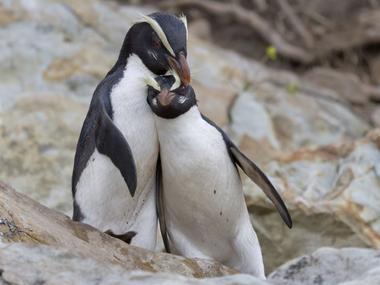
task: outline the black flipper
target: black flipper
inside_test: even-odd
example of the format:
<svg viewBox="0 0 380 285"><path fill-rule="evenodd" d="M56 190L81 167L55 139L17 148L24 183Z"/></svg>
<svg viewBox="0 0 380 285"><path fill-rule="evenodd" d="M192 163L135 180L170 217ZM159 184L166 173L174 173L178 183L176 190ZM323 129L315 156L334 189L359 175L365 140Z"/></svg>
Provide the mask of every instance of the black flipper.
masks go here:
<svg viewBox="0 0 380 285"><path fill-rule="evenodd" d="M248 158L238 149L234 146L231 146L229 150L233 156L236 162L251 180L255 182L264 192L268 198L272 201L283 220L290 229L292 226L292 220L288 211L281 197L267 177L260 169L257 165Z"/></svg>
<svg viewBox="0 0 380 285"><path fill-rule="evenodd" d="M136 168L131 149L128 143L118 128L114 124L102 105L99 111L99 115L97 123L97 127L95 133L95 138L96 146L99 152L109 157L113 163L120 171L129 189L130 193L133 198L137 184L137 179Z"/></svg>
<svg viewBox="0 0 380 285"><path fill-rule="evenodd" d="M163 195L162 171L162 168L160 158L160 154L158 157L156 169L156 206L160 229L163 240L164 245L166 252L170 253L169 243L167 230L166 229L166 224L164 208Z"/></svg>
<svg viewBox="0 0 380 285"><path fill-rule="evenodd" d="M246 174L251 180L261 188L268 198L272 201L284 222L290 229L292 226L292 220L286 206L283 201L281 197L267 177L254 162L253 162L240 151L231 140L224 131L208 118L202 115L203 119L207 122L213 126L221 133L233 162L237 164Z"/></svg>
<svg viewBox="0 0 380 285"><path fill-rule="evenodd" d="M121 240L129 244L130 244L134 236L136 236L137 233L133 231L128 231L127 233L118 235L113 233L111 230L107 230L105 233L113 237Z"/></svg>

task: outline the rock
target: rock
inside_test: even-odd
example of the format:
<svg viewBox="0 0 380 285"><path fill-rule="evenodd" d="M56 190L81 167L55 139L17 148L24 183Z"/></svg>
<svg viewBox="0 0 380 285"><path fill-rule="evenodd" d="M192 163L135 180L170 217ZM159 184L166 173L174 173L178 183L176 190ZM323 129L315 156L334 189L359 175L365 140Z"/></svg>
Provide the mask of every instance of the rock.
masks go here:
<svg viewBox="0 0 380 285"><path fill-rule="evenodd" d="M356 246L360 247L369 246L380 248L380 198L379 194L380 160L380 130L373 130L364 138L355 142L351 142L316 148L304 148L289 154L274 154L273 159L264 166L266 172L282 194L291 212L294 222L293 230L287 230L280 219L259 189L252 183L246 180L246 189L247 203L252 215L252 221L257 232L262 241L264 256L268 257L267 269L271 270L288 259L306 252L310 253L321 246L330 246L339 247Z"/></svg>
<svg viewBox="0 0 380 285"><path fill-rule="evenodd" d="M274 272L267 281L260 280L252 276L240 274L214 278L196 279L171 273L156 273L135 270L131 271L126 270L120 265L103 263L90 258L85 258L70 250L41 245L28 245L20 243L6 244L0 242L0 284L128 284L137 285L150 284L209 285L213 284L228 285L238 284L243 285L274 285L278 284L285 285L289 284L294 285L349 285L377 284L380 280L380 255L379 251L354 248L337 249L327 248L322 248L310 255L300 257L287 263Z"/></svg>
<svg viewBox="0 0 380 285"><path fill-rule="evenodd" d="M380 84L380 56L376 56L369 62L369 66L370 70L371 78L376 84Z"/></svg>
<svg viewBox="0 0 380 285"><path fill-rule="evenodd" d="M22 244L14 244L10 245L0 244L0 279L6 284L115 284L129 284L134 285L153 284L182 285L180 284L207 285L215 284L226 285L240 284L259 285L269 285L269 283L258 279L252 276L240 274L221 278L196 279L186 277L171 273L155 273L140 271L128 271L117 265L101 263L92 259L82 257L68 250L54 248L46 246L33 246Z"/></svg>
<svg viewBox="0 0 380 285"><path fill-rule="evenodd" d="M360 138L369 128L369 124L358 116L354 114L344 99L339 98L340 89L334 90L323 88L293 74L289 72L274 71L258 63L222 49L209 45L194 38L190 43L189 57L193 72L193 86L199 98L200 109L219 124L225 127L238 143L245 135L256 140L266 140L273 148L285 151L292 151L304 146L320 146Z"/></svg>
<svg viewBox="0 0 380 285"><path fill-rule="evenodd" d="M78 138L82 122L87 112L87 106L67 97L52 95L41 96L31 95L17 101L13 107L0 114L0 150L2 154L0 158L0 180L9 181L16 187L29 196L48 206L67 214L71 216L71 179L75 148Z"/></svg>
<svg viewBox="0 0 380 285"><path fill-rule="evenodd" d="M20 19L21 15L18 13L14 11L7 9L7 7L1 6L0 7L0 27L3 26L5 26Z"/></svg>
<svg viewBox="0 0 380 285"><path fill-rule="evenodd" d="M281 81L288 82L279 76L275 81L258 83L245 91L239 93L231 109L231 119L230 130L236 141L240 141L242 137L247 136L255 140L266 140L271 148L283 151L293 151L301 147L321 146L362 137L368 129L368 124L356 116L342 103L336 101L331 97L319 94L314 91L308 90L306 86L299 85L291 82L289 86L282 85Z"/></svg>
<svg viewBox="0 0 380 285"><path fill-rule="evenodd" d="M374 110L373 111L371 115L372 122L376 127L380 128L380 107L378 107Z"/></svg>
<svg viewBox="0 0 380 285"><path fill-rule="evenodd" d="M352 73L344 72L340 72L332 69L324 68L315 68L305 74L304 78L311 81L317 86L335 91L337 95L350 102L354 104L366 104L369 98L365 91L362 83L359 77Z"/></svg>
<svg viewBox="0 0 380 285"><path fill-rule="evenodd" d="M345 103L342 93L345 89L318 85L310 78L299 77L290 72L272 70L259 63L201 40L193 35L190 26L189 57L194 87L202 111L226 130L237 144L266 171L289 205L295 222L293 230L285 229L277 214L258 189L252 183L245 181L246 196L253 223L262 244L267 273L288 259L303 254L309 254L320 246L378 246L379 220L378 185L378 147L371 137L376 131L363 138L370 129L369 124L354 114ZM71 200L70 179L77 138L94 89L115 61L126 32L132 23L149 10L124 5L111 1L37 0L29 1L16 1L0 0L0 141L0 178L45 205L71 215ZM40 229L45 234L47 229Z"/></svg>
<svg viewBox="0 0 380 285"><path fill-rule="evenodd" d="M100 232L88 225L72 221L66 216L43 206L31 199L11 189L4 184L0 183L0 242L22 242L34 245L47 245L72 250L78 255L107 265L116 264L120 266L125 270L142 270L152 272L167 272L196 277L210 277L221 276L236 273L236 271L212 261L197 259L189 259L164 253L156 253L132 246ZM32 265L26 261L34 257L25 255L26 267ZM30 249L38 252L40 249ZM56 265L56 270L59 270L59 265ZM66 254L56 253L62 256ZM3 258L0 259L3 263Z"/></svg>
<svg viewBox="0 0 380 285"><path fill-rule="evenodd" d="M210 24L207 20L200 18L198 18L190 23L190 27L189 28L191 31L192 35L194 35L198 38L204 40L209 40L211 36L211 29Z"/></svg>
<svg viewBox="0 0 380 285"><path fill-rule="evenodd" d="M0 0L0 39L0 59L2 63L0 67L0 111L11 107L18 98L26 94L39 94L46 93L77 97L88 103L96 86L110 68L115 61L125 34L131 24L138 19L140 13L145 13L149 10L138 9L133 7L125 8L110 2L90 1L79 2L70 0L54 1L37 0L32 2L28 1L12 1ZM2 25L3 20L8 24Z"/></svg>
<svg viewBox="0 0 380 285"><path fill-rule="evenodd" d="M310 284L327 285L334 285L338 284L350 285L379 284L380 280L380 251L376 250L352 248L337 249L327 248L321 248L312 254L300 257L285 264L270 275L269 280L275 284L288 285L306 285Z"/></svg>
<svg viewBox="0 0 380 285"><path fill-rule="evenodd" d="M364 279L369 284L376 284L380 279L380 251L353 248L341 249L321 249L309 256L303 256L282 266L270 275L268 283L251 276L238 274L230 276L199 280L188 277L209 277L233 274L234 271L214 262L197 259L188 259L164 253L155 253L128 245L100 232L89 226L71 221L65 216L47 208L9 188L5 184L0 184L0 282L7 284L85 284L96 282L103 284L164 284L225 284L250 284L254 285L285 284L319 284L323 285L342 284L349 281L353 284L362 284ZM28 244L12 243L8 242L22 242Z"/></svg>

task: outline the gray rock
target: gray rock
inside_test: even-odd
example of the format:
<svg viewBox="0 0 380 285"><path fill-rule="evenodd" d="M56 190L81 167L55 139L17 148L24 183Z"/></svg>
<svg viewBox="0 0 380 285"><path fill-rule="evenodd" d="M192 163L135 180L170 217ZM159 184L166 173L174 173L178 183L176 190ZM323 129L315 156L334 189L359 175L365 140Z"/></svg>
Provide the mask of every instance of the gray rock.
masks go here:
<svg viewBox="0 0 380 285"><path fill-rule="evenodd" d="M53 1L49 0L23 1L14 1L0 0L0 6L3 7L1 16L7 17L8 21L0 21L0 59L2 63L0 67L0 110L11 107L16 100L26 94L44 94L44 93L75 96L85 102L89 102L93 91L115 60L126 32L131 24L139 18L139 13L146 13L146 10L130 7L126 9L109 2L91 1L80 2L71 0Z"/></svg>
<svg viewBox="0 0 380 285"><path fill-rule="evenodd" d="M380 154L380 130L373 130L364 138L359 141L316 148L304 148L288 154L280 153L272 153L272 158L263 168L280 191L286 201L294 220L294 229L290 230L286 229L279 217L260 190L251 182L246 179L245 188L248 206L252 214L252 220L256 230L263 244L264 256L268 256L271 263L267 264L269 271L289 259L305 253L310 253L319 247L324 246L344 247L351 246L363 247L368 246L380 248L380 198L379 194Z"/></svg>
<svg viewBox="0 0 380 285"><path fill-rule="evenodd" d="M379 128L380 128L380 107L376 107L378 108L375 108L375 111L374 109L371 115L371 120L374 125Z"/></svg>
<svg viewBox="0 0 380 285"><path fill-rule="evenodd" d="M66 249L61 249L44 246L33 246L22 244L16 244L6 245L0 243L0 283L9 284L44 284L48 285L57 284L73 284L77 285L94 284L116 284L141 285L145 284L186 285L209 285L213 284L228 285L238 284L245 285L269 285L269 283L258 279L252 276L239 274L220 278L207 278L202 280L169 273L155 273L140 271L127 271L120 266L112 264L101 263L92 259L82 257Z"/></svg>
<svg viewBox="0 0 380 285"><path fill-rule="evenodd" d="M295 220L294 230L285 229L272 207L257 188L251 182L245 181L246 196L253 222L263 246L264 258L268 273L289 258L312 252L320 246L365 246L380 247L379 204L379 142L369 136L363 138L370 128L348 108L341 93L344 89L331 87L327 90L289 72L274 71L256 62L198 39L190 32L189 55L194 87L197 93L201 110L216 122L224 127L239 146L265 170L283 195ZM17 190L30 196L47 206L71 215L70 181L76 142L93 90L115 61L125 34L130 26L145 10L108 1L43 0L23 1L0 0L0 154L0 179L14 186ZM363 97L355 93L355 99Z"/></svg>
<svg viewBox="0 0 380 285"><path fill-rule="evenodd" d="M285 264L270 275L269 280L275 284L288 285L307 285L311 284L326 285L334 285L338 284L342 285L367 284L380 284L380 251L376 250L352 248L337 249L327 248L321 248L312 254L298 258Z"/></svg>
<svg viewBox="0 0 380 285"><path fill-rule="evenodd" d="M237 271L210 260L191 259L169 254L152 252L144 249L132 246L99 231L88 225L73 221L63 214L47 208L27 197L13 190L0 182L0 241L10 243L22 242L34 245L42 244L71 250L83 257L105 264L117 264L125 270L142 270L150 272L170 272L192 277L211 277L222 276L237 273ZM30 258L25 255L25 259ZM26 262L26 266L31 264Z"/></svg>
<svg viewBox="0 0 380 285"><path fill-rule="evenodd" d="M260 280L252 276L240 274L214 278L195 279L171 273L155 273L143 271L128 271L118 265L102 262L81 256L72 250L41 245L28 245L20 243L6 244L0 242L0 284L134 284L138 285L149 284L209 285L213 284L228 285L238 284L243 285L288 285L366 285L379 284L380 278L380 251L352 248L338 249L322 248L310 255L300 257L285 264L269 276L268 281Z"/></svg>
<svg viewBox="0 0 380 285"><path fill-rule="evenodd" d="M317 67L313 69L305 74L304 78L311 81L316 85L328 89L335 90L338 95L342 97L346 100L355 104L366 104L369 98L362 83L357 75L347 72L339 72L333 69Z"/></svg>
<svg viewBox="0 0 380 285"><path fill-rule="evenodd" d="M368 124L356 116L344 104L337 102L325 97L313 97L313 91L302 90L302 88L289 82L289 86L278 86L272 83L266 82L257 84L252 88L247 90L239 94L231 111L231 128L236 139L240 141L244 135L257 140L266 140L269 145L276 150L287 151L293 151L301 147L306 147L321 146L344 141L361 137L368 129ZM294 90L287 90L287 88L294 88Z"/></svg>
<svg viewBox="0 0 380 285"><path fill-rule="evenodd" d="M2 112L0 116L0 150L1 154L0 159L0 180L8 181L15 187L22 190L22 192L48 206L67 214L71 216L71 178L75 147L79 134L82 122L86 113L86 106L68 97L54 95L48 96L28 96L17 101L12 108Z"/></svg>

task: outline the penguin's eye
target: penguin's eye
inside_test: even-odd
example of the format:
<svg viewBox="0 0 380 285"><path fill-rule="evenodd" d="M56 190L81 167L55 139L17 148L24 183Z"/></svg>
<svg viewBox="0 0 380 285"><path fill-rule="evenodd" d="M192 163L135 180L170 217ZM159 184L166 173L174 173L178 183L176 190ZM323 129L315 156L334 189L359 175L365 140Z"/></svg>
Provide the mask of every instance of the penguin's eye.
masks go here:
<svg viewBox="0 0 380 285"><path fill-rule="evenodd" d="M157 34L153 32L152 35L152 44L153 48L158 49L161 47L161 41L157 35L155 35Z"/></svg>

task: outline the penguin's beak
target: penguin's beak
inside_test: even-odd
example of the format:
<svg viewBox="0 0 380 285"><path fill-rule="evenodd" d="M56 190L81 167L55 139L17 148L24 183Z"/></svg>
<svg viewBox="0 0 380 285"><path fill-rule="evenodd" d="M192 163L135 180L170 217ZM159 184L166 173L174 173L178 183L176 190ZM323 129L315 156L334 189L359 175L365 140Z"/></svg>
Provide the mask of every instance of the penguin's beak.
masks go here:
<svg viewBox="0 0 380 285"><path fill-rule="evenodd" d="M189 66L187 62L186 58L183 52L180 52L176 57L176 58L170 56L168 59L169 66L177 73L180 78L181 82L184 86L188 86L190 82L191 79Z"/></svg>
<svg viewBox="0 0 380 285"><path fill-rule="evenodd" d="M175 94L171 92L170 91L168 88L163 88L157 96L157 100L158 100L161 106L168 106L170 104L172 100L175 96Z"/></svg>

